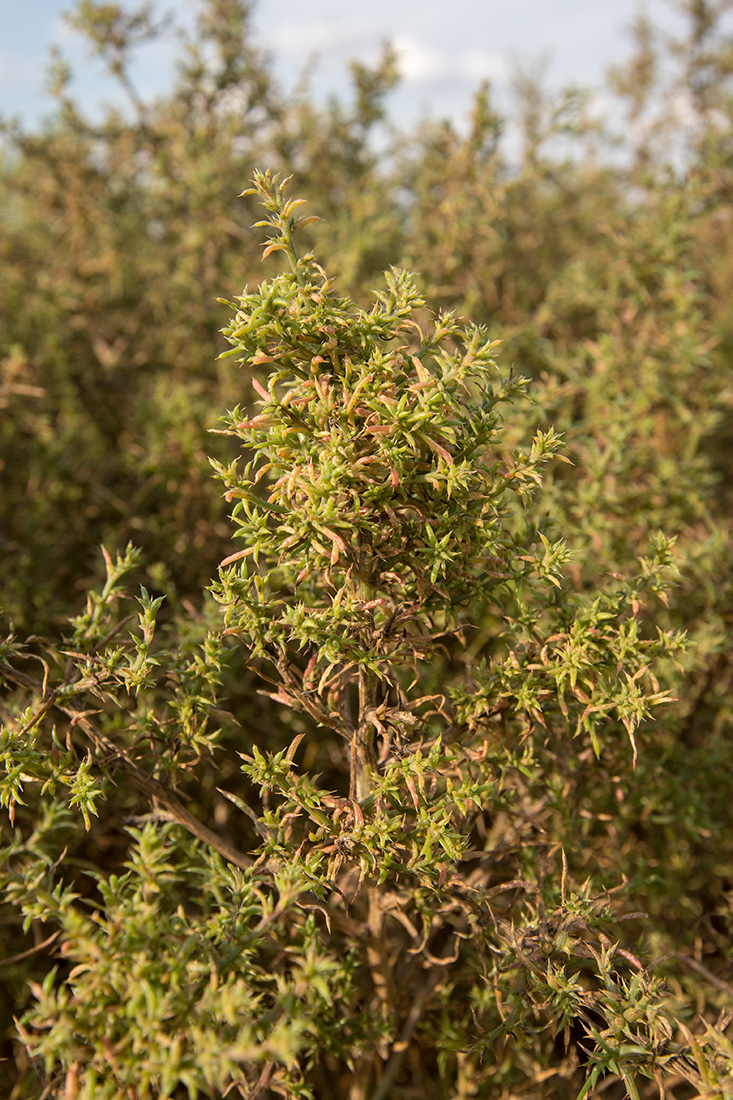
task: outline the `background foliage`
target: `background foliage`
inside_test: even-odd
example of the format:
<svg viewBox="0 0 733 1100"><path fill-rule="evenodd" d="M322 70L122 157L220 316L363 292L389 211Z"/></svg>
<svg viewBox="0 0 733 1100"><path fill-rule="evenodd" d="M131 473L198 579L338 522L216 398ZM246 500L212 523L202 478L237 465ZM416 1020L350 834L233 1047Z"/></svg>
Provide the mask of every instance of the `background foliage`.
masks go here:
<svg viewBox="0 0 733 1100"><path fill-rule="evenodd" d="M245 0L204 0L169 94L146 103L133 88L129 64L137 45L165 31L150 15L84 0L71 18L128 93L128 106L91 120L75 100L62 58L50 70L58 109L36 132L6 121L0 169L0 447L4 641L0 647L3 834L0 1015L7 1096L20 1098L242 1096L422 1098L730 1097L733 1062L731 739L733 257L730 2L682 0L687 32L670 43L639 17L628 62L608 78L614 109L600 120L582 89L555 94L519 76L511 109L501 114L488 86L477 90L467 127L435 119L406 134L384 125L398 67L389 49L374 68L354 64L352 100L319 106L305 89L285 95L254 43Z"/></svg>

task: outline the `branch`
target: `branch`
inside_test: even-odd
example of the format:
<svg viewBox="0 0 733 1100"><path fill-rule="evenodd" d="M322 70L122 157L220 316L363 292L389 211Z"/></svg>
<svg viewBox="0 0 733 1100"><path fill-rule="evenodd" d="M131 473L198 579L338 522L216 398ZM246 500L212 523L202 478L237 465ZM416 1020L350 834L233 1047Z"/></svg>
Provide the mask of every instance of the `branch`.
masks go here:
<svg viewBox="0 0 733 1100"><path fill-rule="evenodd" d="M371 1096L371 1100L386 1100L392 1088L395 1079L403 1061L413 1034L417 1026L425 1012L442 976L441 968L436 968L429 972L422 989L418 990L399 1037L392 1047L392 1051L379 1084Z"/></svg>
<svg viewBox="0 0 733 1100"><path fill-rule="evenodd" d="M103 749L115 764L129 775L151 800L156 799L167 809L176 822L231 863L243 869L249 868L252 864L251 859L194 817L172 793L158 780L142 771L129 757L124 750L119 748L87 717L85 712L55 699L51 704L72 720L73 724L81 729L98 752ZM0 661L0 675L19 686L26 688L43 698L43 685L38 681Z"/></svg>
<svg viewBox="0 0 733 1100"><path fill-rule="evenodd" d="M56 931L40 943L35 946L28 949L17 954L0 960L0 967L14 964L44 949L52 944L61 935L60 931Z"/></svg>

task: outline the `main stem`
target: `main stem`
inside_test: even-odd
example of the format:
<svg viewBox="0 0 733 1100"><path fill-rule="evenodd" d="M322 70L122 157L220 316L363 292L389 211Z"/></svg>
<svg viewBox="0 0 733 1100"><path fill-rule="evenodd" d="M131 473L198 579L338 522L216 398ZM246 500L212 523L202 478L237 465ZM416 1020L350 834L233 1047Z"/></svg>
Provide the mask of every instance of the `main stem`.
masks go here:
<svg viewBox="0 0 733 1100"><path fill-rule="evenodd" d="M376 758L374 750L374 725L372 720L375 708L377 684L375 674L360 666L358 676L358 716L352 735L351 750L350 799L360 802L367 798L371 790L370 773L376 770ZM372 590L368 578L369 572L363 562L357 587L360 600L367 602L372 598Z"/></svg>
<svg viewBox="0 0 733 1100"><path fill-rule="evenodd" d="M358 713L357 722L352 734L351 755L350 799L360 802L367 798L371 790L370 773L376 769L376 758L374 750L374 728L371 718L374 711L376 696L376 680L373 674L360 668L358 684Z"/></svg>

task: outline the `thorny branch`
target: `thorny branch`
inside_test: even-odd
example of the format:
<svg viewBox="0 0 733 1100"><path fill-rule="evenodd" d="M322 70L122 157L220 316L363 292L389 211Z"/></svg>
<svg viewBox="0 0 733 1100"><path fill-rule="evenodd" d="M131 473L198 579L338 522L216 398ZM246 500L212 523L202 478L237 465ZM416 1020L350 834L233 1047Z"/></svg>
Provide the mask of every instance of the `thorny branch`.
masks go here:
<svg viewBox="0 0 733 1100"><path fill-rule="evenodd" d="M165 785L139 768L122 749L117 746L92 722L84 711L59 701L57 697L51 704L72 720L85 734L98 753L103 750L108 756L108 761L127 773L152 801L157 800L168 810L174 820L203 843L212 848L228 861L243 869L250 867L253 861L238 849L201 822L177 799ZM33 692L42 698L44 693L42 683L4 663L0 663L0 675L12 682Z"/></svg>

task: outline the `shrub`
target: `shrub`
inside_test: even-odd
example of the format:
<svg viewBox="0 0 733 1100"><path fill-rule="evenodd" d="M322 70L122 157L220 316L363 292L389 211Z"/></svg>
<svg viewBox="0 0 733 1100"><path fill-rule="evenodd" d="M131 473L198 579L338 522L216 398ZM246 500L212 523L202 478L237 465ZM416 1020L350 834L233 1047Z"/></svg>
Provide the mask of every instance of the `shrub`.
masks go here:
<svg viewBox="0 0 733 1100"><path fill-rule="evenodd" d="M654 533L636 572L576 588L564 578L570 554L543 502L542 469L560 456L561 440L549 428L518 447L503 441L528 384L497 365L497 346L484 330L428 310L411 275L392 268L369 310L341 297L310 253L297 254L294 236L307 222L277 176L257 174L254 189L266 207L267 255L281 252L285 270L236 299L225 335L246 368L266 367L257 408L227 412L222 429L242 442L243 458L214 466L233 508L236 542L211 589L214 598L195 619L155 629L161 600L141 591L137 626L121 613L125 575L138 566L135 550L106 560L108 579L58 645L6 640L0 674L10 690L2 746L6 772L0 795L16 828L1 860L5 899L30 927L50 926L58 961L36 985L18 1027L44 1096L120 1098L240 1095L404 1097L587 1097L608 1086L618 1097L684 1081L688 1097L729 1097L733 1057L722 1027L689 1028L699 1004L656 977L620 924L635 899L596 819L592 784L606 782L619 804L634 785L633 761L657 735L669 697L656 676L681 654L681 635L653 624L674 572L672 540ZM263 708L242 700L235 716L224 712L223 670L256 676L269 701ZM100 871L94 845L111 831L105 813L127 822L129 838ZM42 680L26 670L40 659Z"/></svg>
<svg viewBox="0 0 733 1100"><path fill-rule="evenodd" d="M0 168L0 262L4 274L0 285L0 468L4 479L0 548L13 583L2 594L3 611L23 633L56 631L75 610L84 591L99 578L99 544L124 546L131 540L144 551L156 586L174 607L197 597L221 558L228 536L225 509L209 489L207 426L220 409L242 397L226 360L213 367L226 314L215 297L237 292L243 279L257 274L258 246L246 205L235 197L263 155L300 162L306 175L327 155L332 172L321 193L362 183L374 170L375 155L367 152L369 135L394 72L389 56L372 70L355 68L356 105L323 113L278 90L262 52L254 45L249 0L201 0L195 30L181 37L175 82L166 94L146 103L134 88L134 49L165 33L145 4L132 13L119 5L86 1L77 5L69 20L121 87L127 102L93 117L74 96L70 69L57 57L50 74L57 110L35 133L3 120ZM222 437L217 458L231 456Z"/></svg>

